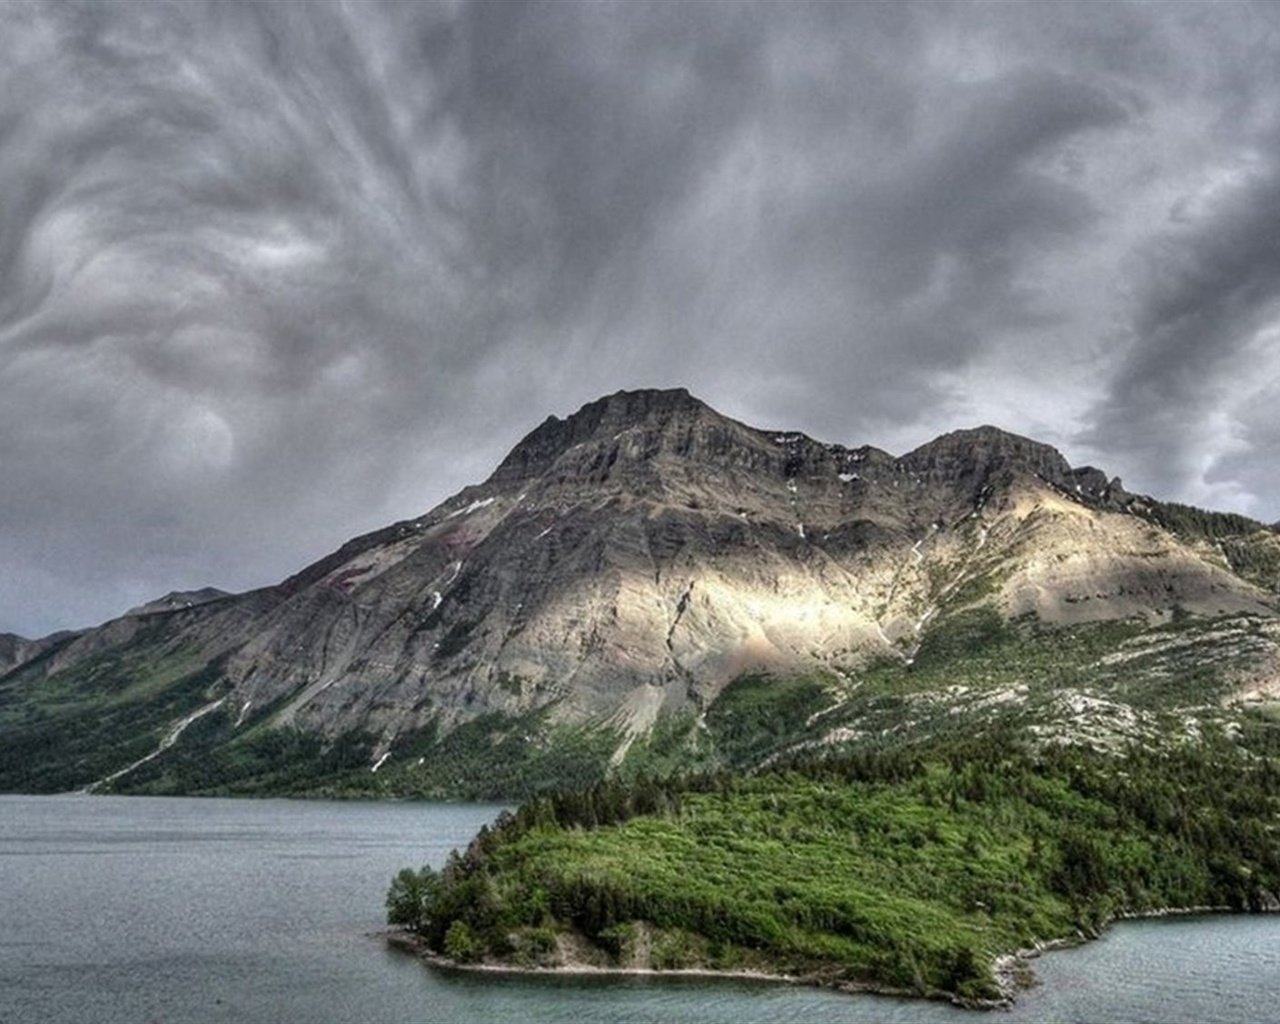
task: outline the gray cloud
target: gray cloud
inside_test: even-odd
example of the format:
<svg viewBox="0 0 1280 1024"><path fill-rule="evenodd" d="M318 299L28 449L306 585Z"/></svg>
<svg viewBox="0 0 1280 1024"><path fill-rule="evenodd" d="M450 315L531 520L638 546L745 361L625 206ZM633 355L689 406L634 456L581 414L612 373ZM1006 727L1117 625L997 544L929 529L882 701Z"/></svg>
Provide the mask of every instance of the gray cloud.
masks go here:
<svg viewBox="0 0 1280 1024"><path fill-rule="evenodd" d="M1280 495L1270 457L1275 433L1274 395L1280 362L1280 150L1280 112L1274 104L1280 84L1270 48L1280 22L1273 8L1239 8L1240 21L1199 18L1182 27L1204 33L1184 110L1203 138L1185 167L1170 167L1171 187L1158 179L1151 182L1164 201L1142 235L1133 238L1124 269L1126 285L1107 383L1079 440L1130 470L1142 487L1204 505L1233 507L1266 519L1276 519Z"/></svg>
<svg viewBox="0 0 1280 1024"><path fill-rule="evenodd" d="M0 628L32 633L96 620L172 587L269 584L355 533L419 511L486 472L530 425L618 387L679 384L746 420L900 449L947 429L989 419L1060 444L1166 496L1228 504L1275 519L1280 482L1268 466L1277 361L1268 335L1276 310L1277 54L1270 7L1239 4L232 3L18 3L0 9L0 558Z"/></svg>
<svg viewBox="0 0 1280 1024"><path fill-rule="evenodd" d="M1238 457L1219 464L1244 437L1239 436L1239 418L1243 413L1254 429L1269 434L1266 403L1256 403L1256 389L1275 377L1276 324L1280 321L1280 174L1270 167L1264 174L1241 172L1216 185L1203 210L1175 209L1174 224L1147 249L1137 291L1128 350L1111 381L1089 438L1095 446L1123 452L1143 468L1143 476L1162 491L1201 486L1198 498L1230 500L1248 492L1251 480L1226 475L1226 464L1242 464Z"/></svg>

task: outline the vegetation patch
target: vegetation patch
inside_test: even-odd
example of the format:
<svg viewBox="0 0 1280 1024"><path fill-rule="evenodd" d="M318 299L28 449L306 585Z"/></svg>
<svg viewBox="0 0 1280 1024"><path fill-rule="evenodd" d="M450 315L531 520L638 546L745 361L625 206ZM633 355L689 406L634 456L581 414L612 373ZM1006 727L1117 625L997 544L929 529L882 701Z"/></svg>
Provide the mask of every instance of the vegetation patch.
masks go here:
<svg viewBox="0 0 1280 1024"><path fill-rule="evenodd" d="M218 663L200 666L200 658L191 652L142 646L131 651L128 658L88 659L65 672L45 677L41 665L9 678L0 692L0 720L21 725L7 730L5 743L0 746L0 790L34 793L60 792L82 788L153 752L173 723L206 703L222 677ZM109 668L114 685L102 685Z"/></svg>
<svg viewBox="0 0 1280 1024"><path fill-rule="evenodd" d="M746 676L731 683L710 706L706 715L706 726L720 754L731 764L750 764L777 750L781 743L803 733L808 719L832 703L825 685L810 678L787 679L764 676Z"/></svg>
<svg viewBox="0 0 1280 1024"><path fill-rule="evenodd" d="M363 782L371 795L484 800L519 799L564 786L589 786L605 778L610 756L623 738L617 730L600 726L551 724L546 708L523 715L514 716L496 712L480 716L443 734L434 721L417 732L399 736L385 765Z"/></svg>
<svg viewBox="0 0 1280 1024"><path fill-rule="evenodd" d="M646 776L665 777L686 772L711 770L723 765L723 758L716 752L715 743L699 725L696 716L692 711L659 716L648 734L634 740L616 774L618 778L629 779Z"/></svg>
<svg viewBox="0 0 1280 1024"><path fill-rule="evenodd" d="M368 769L372 743L369 737L354 732L332 740L295 728L254 727L237 736L230 714L220 710L202 717L190 726L178 744L115 782L115 792L158 794L219 795L292 795L335 796L358 795Z"/></svg>

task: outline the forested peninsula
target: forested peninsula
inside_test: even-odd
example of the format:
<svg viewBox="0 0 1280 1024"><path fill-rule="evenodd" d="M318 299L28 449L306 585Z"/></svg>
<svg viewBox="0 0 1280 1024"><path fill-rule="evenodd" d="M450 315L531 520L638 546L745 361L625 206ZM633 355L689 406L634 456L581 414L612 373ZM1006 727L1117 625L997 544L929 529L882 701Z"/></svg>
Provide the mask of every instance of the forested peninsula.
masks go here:
<svg viewBox="0 0 1280 1024"><path fill-rule="evenodd" d="M881 991L947 999L973 1008L1001 1005L1029 973L1016 953L1093 936L1117 916L1195 907L1247 911L1276 910L1280 881L1276 759L1280 743L1268 720L1246 719L1242 733L1164 749L1108 752L1072 745L1029 746L1011 733L998 732L916 748L788 760L756 773L605 782L585 790L533 799L480 833L464 853L454 853L442 870L405 868L393 881L387 897L388 919L436 962L518 969L594 968L754 972L855 991Z"/></svg>

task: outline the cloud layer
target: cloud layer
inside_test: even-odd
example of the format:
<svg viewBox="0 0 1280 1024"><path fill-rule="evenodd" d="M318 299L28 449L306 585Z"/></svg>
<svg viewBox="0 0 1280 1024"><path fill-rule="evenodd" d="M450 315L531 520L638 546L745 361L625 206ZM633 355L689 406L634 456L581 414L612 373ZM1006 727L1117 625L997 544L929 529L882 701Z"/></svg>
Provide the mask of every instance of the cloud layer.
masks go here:
<svg viewBox="0 0 1280 1024"><path fill-rule="evenodd" d="M416 513L485 472L535 422L621 387L679 384L744 420L900 450L950 428L988 421L1050 441L1161 496L1280 518L1280 416L1280 18L1271 4L1103 4L238 3L14 3L0 9L0 625L30 635L98 620L174 587L270 584L359 531Z"/></svg>

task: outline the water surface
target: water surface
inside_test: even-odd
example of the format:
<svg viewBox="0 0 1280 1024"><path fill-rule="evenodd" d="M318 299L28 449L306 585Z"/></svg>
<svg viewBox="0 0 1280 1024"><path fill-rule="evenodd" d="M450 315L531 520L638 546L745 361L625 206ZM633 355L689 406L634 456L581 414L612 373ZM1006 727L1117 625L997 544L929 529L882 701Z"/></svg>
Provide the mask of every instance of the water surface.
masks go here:
<svg viewBox="0 0 1280 1024"><path fill-rule="evenodd" d="M1093 944L1044 956L1036 964L1042 984L1024 995L1012 1012L991 1017L917 1001L847 996L795 986L725 980L552 977L528 978L431 971L370 935L382 926L382 902L390 876L405 864L440 863L498 811L498 806L70 796L66 797L0 797L0 1022L88 1022L421 1021L782 1022L961 1021L1248 1022L1280 1019L1280 916L1187 918L1124 923Z"/></svg>

